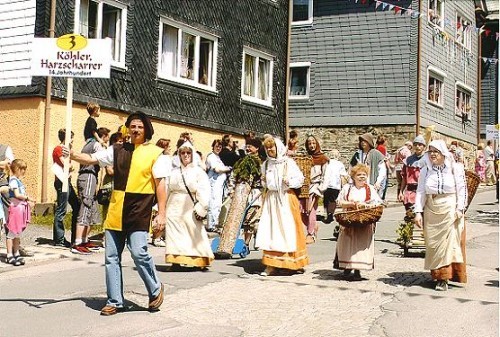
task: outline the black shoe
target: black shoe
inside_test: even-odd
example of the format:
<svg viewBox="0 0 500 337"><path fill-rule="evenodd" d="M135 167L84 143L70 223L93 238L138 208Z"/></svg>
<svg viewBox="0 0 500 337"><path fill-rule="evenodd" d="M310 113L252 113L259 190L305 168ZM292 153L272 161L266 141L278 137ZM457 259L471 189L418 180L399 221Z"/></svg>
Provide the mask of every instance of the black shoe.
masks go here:
<svg viewBox="0 0 500 337"><path fill-rule="evenodd" d="M328 213L328 214L324 221L325 224L329 224L333 222L333 215L332 213Z"/></svg>
<svg viewBox="0 0 500 337"><path fill-rule="evenodd" d="M62 242L58 242L54 244L54 246L59 247L69 248L71 247L71 243L69 241L65 240Z"/></svg>

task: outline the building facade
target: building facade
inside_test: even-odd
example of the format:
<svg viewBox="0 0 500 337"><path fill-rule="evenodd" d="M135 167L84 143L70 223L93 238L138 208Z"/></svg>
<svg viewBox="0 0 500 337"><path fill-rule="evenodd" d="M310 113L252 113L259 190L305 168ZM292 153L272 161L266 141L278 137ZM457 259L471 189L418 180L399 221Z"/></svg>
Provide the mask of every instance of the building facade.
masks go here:
<svg viewBox="0 0 500 337"><path fill-rule="evenodd" d="M478 102L478 33L475 25L474 2L440 0L360 1L294 0L291 41L290 80L290 126L306 133L314 133L323 139L325 149L337 148L348 157L357 145L357 136L362 133L385 134L388 150L394 150L429 126L435 125L435 131L448 140L459 140L471 151L477 140Z"/></svg>
<svg viewBox="0 0 500 337"><path fill-rule="evenodd" d="M97 124L116 130L130 112L141 110L153 118L156 131L155 138L170 138L174 145L181 131L194 132L196 144L203 153L208 153L213 139L224 133L241 134L246 131L285 135L285 109L289 21L289 0L209 0L203 1L191 0L145 1L123 0L57 0L55 37L70 33L81 34L88 38L109 38L112 42L112 66L110 79L74 79L74 113L75 148L83 146L83 123L88 116L84 108L89 101L100 103L102 112ZM50 175L43 162L52 161L49 152L57 143L57 129L64 127L64 108L66 96L66 79L53 77L51 93L52 101L49 119L45 105L46 78L30 76L30 38L48 36L51 0L21 0L0 5L0 112L4 117L0 125L0 143L11 144L17 157L29 159L29 191L40 199L52 199L46 196L39 176ZM26 139L26 128L30 129L29 139Z"/></svg>

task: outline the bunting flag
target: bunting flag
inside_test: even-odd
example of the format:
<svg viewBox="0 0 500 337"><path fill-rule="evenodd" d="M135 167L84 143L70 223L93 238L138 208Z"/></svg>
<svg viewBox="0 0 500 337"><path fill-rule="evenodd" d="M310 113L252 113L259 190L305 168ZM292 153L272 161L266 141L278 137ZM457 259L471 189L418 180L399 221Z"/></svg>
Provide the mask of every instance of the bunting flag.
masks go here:
<svg viewBox="0 0 500 337"><path fill-rule="evenodd" d="M489 58L483 57L481 58L484 63L491 64L495 65L498 61L498 59L494 58Z"/></svg>
<svg viewBox="0 0 500 337"><path fill-rule="evenodd" d="M402 17L405 13L413 19L421 18L426 17L424 13L413 10L409 8L405 8L389 3L384 2L379 0L361 0L361 3L365 5L368 3L368 5L375 3L375 11L379 10L384 11L388 8L389 11L394 11L394 15L399 13ZM468 32L472 30L478 34L483 34L488 37L489 37L492 32L490 29L483 28L484 26L480 28L474 27L471 23L467 24L462 23L457 21L453 21L448 18L444 18L443 22L445 27L451 27L455 26L457 30L458 29L462 28L462 30ZM499 33L497 32L495 37L498 42L499 37ZM356 4L360 0L354 0Z"/></svg>

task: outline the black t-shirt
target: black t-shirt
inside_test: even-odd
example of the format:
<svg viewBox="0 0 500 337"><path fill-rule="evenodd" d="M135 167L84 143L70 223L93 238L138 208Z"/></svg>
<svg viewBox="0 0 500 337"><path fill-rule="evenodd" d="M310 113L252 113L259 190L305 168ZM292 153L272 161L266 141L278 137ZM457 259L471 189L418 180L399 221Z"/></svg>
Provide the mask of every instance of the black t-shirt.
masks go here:
<svg viewBox="0 0 500 337"><path fill-rule="evenodd" d="M224 165L227 166L233 167L236 162L240 159L239 155L234 151L230 150L227 148L223 148L220 153L219 156Z"/></svg>
<svg viewBox="0 0 500 337"><path fill-rule="evenodd" d="M89 116L85 124L84 131L84 139L86 140L90 138L94 137L94 132L97 133L97 123L95 119L93 117Z"/></svg>

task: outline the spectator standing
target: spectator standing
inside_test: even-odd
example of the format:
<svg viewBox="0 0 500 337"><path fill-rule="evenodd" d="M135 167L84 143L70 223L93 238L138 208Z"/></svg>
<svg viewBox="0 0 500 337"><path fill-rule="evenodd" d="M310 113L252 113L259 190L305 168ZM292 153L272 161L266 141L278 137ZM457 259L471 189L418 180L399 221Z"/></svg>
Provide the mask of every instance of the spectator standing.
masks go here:
<svg viewBox="0 0 500 337"><path fill-rule="evenodd" d="M58 131L58 137L60 144L55 147L52 153L52 157L53 161L52 170L55 175L54 180L54 187L56 191L57 198L54 216L53 231L53 244L56 246L70 248L75 239L77 219L80 208L80 203L74 188L71 182L71 176L65 178L63 170L63 160L63 148L66 132L65 128ZM71 230L71 239L69 242L65 237L65 230L63 221L67 211L68 202L72 209ZM63 184L62 179L67 179L68 181L68 191L63 193L62 188ZM74 133L71 131L71 137L70 146L72 146ZM73 167L70 162L70 168L69 172L73 172Z"/></svg>
<svg viewBox="0 0 500 337"><path fill-rule="evenodd" d="M348 176L344 164L339 161L340 152L335 149L330 152L330 159L325 171L324 178L320 188L323 193L324 197L323 201L326 215L325 223L331 223L333 220L333 215L336 209L338 196L343 184L342 183L343 179Z"/></svg>
<svg viewBox="0 0 500 337"><path fill-rule="evenodd" d="M289 137L287 147L287 156L293 156L298 153L297 152L299 148L299 145L298 140L299 142L298 136L299 136L297 131L295 130L291 130L289 133Z"/></svg>
<svg viewBox="0 0 500 337"><path fill-rule="evenodd" d="M231 168L225 165L220 158L220 153L222 149L222 140L216 138L212 143L212 152L206 156L206 165L210 186L210 197L208 207L207 232L213 232L219 224L219 217L223 200L224 186L227 178L227 174L231 171Z"/></svg>
<svg viewBox="0 0 500 337"><path fill-rule="evenodd" d="M406 210L412 209L415 202L415 200L420 170L425 164L423 158L425 147L425 140L423 136L419 135L414 139L413 144L414 153L405 159L401 173L402 179L401 189L397 199L402 202Z"/></svg>
<svg viewBox="0 0 500 337"><path fill-rule="evenodd" d="M4 144L0 144L0 188L4 187L3 188L4 192L0 192L0 205L3 209L3 213L6 221L7 221L8 215L9 200L8 191L8 187L9 183L8 179L8 175L10 172L10 164L15 160L14 155L12 149L9 145Z"/></svg>
<svg viewBox="0 0 500 337"><path fill-rule="evenodd" d="M93 249L98 251L99 247L90 242L88 238L91 225L101 224L101 216L96 197L98 177L100 168L98 164L90 165L81 164L80 168L77 183L78 196L80 201L80 209L78 215L76 230L75 240L72 246L71 251L76 254L89 255ZM81 152L91 155L105 148L93 137L87 140ZM99 128L98 133L99 139L106 143L109 139L110 130L106 128Z"/></svg>
<svg viewBox="0 0 500 337"><path fill-rule="evenodd" d="M8 219L6 225L6 236L7 258L7 263L17 266L24 265L25 261L21 256L19 251L21 234L26 228L31 219L31 207L33 206L30 202L24 185L21 180L25 175L27 166L24 160L16 159L10 165L11 173L9 180L9 192L10 202Z"/></svg>
<svg viewBox="0 0 500 337"><path fill-rule="evenodd" d="M475 170L476 174L478 174L480 178L483 183L485 182L486 160L486 159L484 151L484 145L483 143L479 143L477 147L476 157L475 162Z"/></svg>
<svg viewBox="0 0 500 337"><path fill-rule="evenodd" d="M487 144L487 145L484 149L484 154L486 162L485 175L485 181L488 186L492 186L496 183L495 170L495 153L492 147L492 141L488 139Z"/></svg>
<svg viewBox="0 0 500 337"><path fill-rule="evenodd" d="M154 134L154 130L149 118L143 112L136 112L129 115L125 124L128 129L131 143L116 144L107 149L96 152L91 155L83 153L71 153L71 158L84 165L94 165L99 163L101 167L113 165L114 171L114 188L107 218L104 224L106 241L105 263L107 294L108 299L101 311L101 315L110 316L122 311L124 305L122 269L121 265L122 253L126 243L138 272L146 287L149 297L148 311L157 311L163 302L164 295L164 288L157 275L153 260L147 250L149 230L151 223L152 209L156 193L156 198L158 202L158 213L153 222L153 228L157 230L165 227L165 217L166 195L165 178L169 173L169 169L156 164L162 152L160 148L149 142Z"/></svg>
<svg viewBox="0 0 500 337"><path fill-rule="evenodd" d="M102 139L100 137L98 133L98 128L96 118L100 116L100 106L95 103L87 103L87 111L89 115L88 119L86 121L84 128L84 138L86 141L92 138L96 139L103 147L107 143Z"/></svg>

